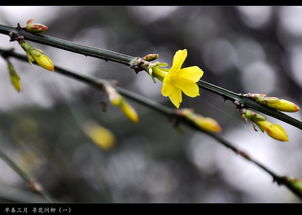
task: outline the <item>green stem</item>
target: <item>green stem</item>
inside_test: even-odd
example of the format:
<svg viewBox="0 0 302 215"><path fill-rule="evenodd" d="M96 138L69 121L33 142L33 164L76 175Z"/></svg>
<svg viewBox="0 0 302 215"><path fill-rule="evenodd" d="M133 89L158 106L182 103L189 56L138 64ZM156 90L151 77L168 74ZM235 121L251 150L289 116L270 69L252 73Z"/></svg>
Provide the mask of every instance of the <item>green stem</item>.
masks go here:
<svg viewBox="0 0 302 215"><path fill-rule="evenodd" d="M273 117L292 125L302 130L302 122L285 114L280 112L261 104L250 98L246 97L241 94L236 93L231 91L207 82L200 80L198 83L199 87L220 95L226 99L228 99L232 101L232 102L237 101L242 105L245 107L247 107L258 111Z"/></svg>
<svg viewBox="0 0 302 215"><path fill-rule="evenodd" d="M302 199L302 193L286 181L283 176L278 175L268 168L250 156L245 152L239 149L226 140L216 134L201 130L193 122L182 116L176 113L176 111L163 106L155 102L137 94L129 91L120 87L115 87L117 91L126 97L135 101L164 115L168 117L173 117L179 121L179 122L184 124L215 139L219 143L232 151L246 160L252 163L270 175L276 183L277 181L279 185L284 185L301 199ZM79 74L72 72L58 66L55 66L55 72L63 75L77 80L85 83L98 89L99 90L103 88L104 84L110 84L109 81ZM13 57L22 61L27 62L26 56L15 53L11 50L5 50L0 49L0 53L4 53L9 56ZM208 85L212 87L214 85Z"/></svg>
<svg viewBox="0 0 302 215"><path fill-rule="evenodd" d="M53 202L53 201L49 194L43 189L41 185L32 178L24 171L20 168L19 168L17 164L14 163L6 154L1 151L0 152L0 159L1 159L9 165L24 181L36 192L40 194L49 202Z"/></svg>
<svg viewBox="0 0 302 215"><path fill-rule="evenodd" d="M25 39L54 47L77 53L82 54L86 56L90 56L116 62L130 66L132 62L136 59L135 57L115 52L103 49L96 48L83 45L75 43L69 41L54 37L45 35L38 34L34 34L23 30L18 30L15 28L7 26L1 25L0 26L0 33L8 35L11 32L13 32L24 36Z"/></svg>
<svg viewBox="0 0 302 215"><path fill-rule="evenodd" d="M239 100L241 98L239 94L233 92L223 88L210 83L202 80L201 80L197 83L199 87L207 90L222 96L232 101Z"/></svg>
<svg viewBox="0 0 302 215"><path fill-rule="evenodd" d="M96 48L91 47L75 43L65 40L58 38L45 35L38 34L34 34L23 30L18 30L15 28L3 25L0 25L0 33L8 35L10 32L14 32L24 36L25 39L43 44L62 49L81 54L119 63L127 65L132 67L137 66L136 61L139 58L108 50ZM302 130L302 122L280 112L270 108L258 103L252 99L245 97L242 95L204 81L199 81L198 84L200 87L222 96L226 99L233 101L237 101L246 107L256 110L273 117L292 125Z"/></svg>

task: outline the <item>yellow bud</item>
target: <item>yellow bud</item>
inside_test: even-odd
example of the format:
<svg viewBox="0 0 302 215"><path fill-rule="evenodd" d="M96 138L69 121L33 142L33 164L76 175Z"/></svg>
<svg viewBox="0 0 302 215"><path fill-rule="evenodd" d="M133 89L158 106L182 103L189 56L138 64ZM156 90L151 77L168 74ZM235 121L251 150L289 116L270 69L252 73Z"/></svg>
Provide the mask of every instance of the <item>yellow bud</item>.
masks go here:
<svg viewBox="0 0 302 215"><path fill-rule="evenodd" d="M111 85L107 84L104 87L106 92L108 95L110 101L112 105L117 106L121 105L122 101L122 97L121 96Z"/></svg>
<svg viewBox="0 0 302 215"><path fill-rule="evenodd" d="M48 70L53 71L54 71L54 66L52 62L42 51L37 49L31 48L32 49L28 49L30 50L28 51L30 55L36 62L38 64L42 67Z"/></svg>
<svg viewBox="0 0 302 215"><path fill-rule="evenodd" d="M110 85L111 84L105 84L104 87L105 90L108 95L110 101L112 105L117 106L119 106L122 111L131 121L135 122L135 123L139 121L138 115L137 114L134 108L118 93L115 88Z"/></svg>
<svg viewBox="0 0 302 215"><path fill-rule="evenodd" d="M102 148L106 150L110 149L114 146L115 142L115 138L111 131L106 128L96 124L97 123L88 123L84 128L84 130L88 137L96 144Z"/></svg>
<svg viewBox="0 0 302 215"><path fill-rule="evenodd" d="M296 112L300 110L300 108L295 104L289 101L282 99L278 99L277 101L275 100L271 100L273 101L267 100L266 103L267 103L266 105L277 110L287 112Z"/></svg>
<svg viewBox="0 0 302 215"><path fill-rule="evenodd" d="M266 95L264 94L252 94L248 96L256 100L257 102L269 107L280 111L289 112L296 112L300 110L300 108L295 104L289 101L275 97L266 97Z"/></svg>
<svg viewBox="0 0 302 215"><path fill-rule="evenodd" d="M7 61L7 62L9 73L11 83L15 89L19 92L21 91L21 87L20 78L16 72L12 63L8 60Z"/></svg>
<svg viewBox="0 0 302 215"><path fill-rule="evenodd" d="M123 113L133 122L137 123L139 120L138 116L134 108L127 102L123 99L122 100L122 101L120 105L120 107Z"/></svg>
<svg viewBox="0 0 302 215"><path fill-rule="evenodd" d="M198 114L196 114L192 111L194 110L183 108L185 109L178 110L177 112L178 114L183 116L192 122L202 130L210 132L214 132L216 133L221 131L221 128L217 121L213 119L208 117L204 117Z"/></svg>
<svg viewBox="0 0 302 215"><path fill-rule="evenodd" d="M255 121L255 122L261 130L266 132L271 137L280 141L288 141L288 136L286 132L283 127L277 124L274 124L268 121L264 120L262 121Z"/></svg>
<svg viewBox="0 0 302 215"><path fill-rule="evenodd" d="M219 124L214 119L206 117L203 117L199 115L194 114L194 120L197 125L202 129L210 132L214 132L216 133L221 131L221 128Z"/></svg>

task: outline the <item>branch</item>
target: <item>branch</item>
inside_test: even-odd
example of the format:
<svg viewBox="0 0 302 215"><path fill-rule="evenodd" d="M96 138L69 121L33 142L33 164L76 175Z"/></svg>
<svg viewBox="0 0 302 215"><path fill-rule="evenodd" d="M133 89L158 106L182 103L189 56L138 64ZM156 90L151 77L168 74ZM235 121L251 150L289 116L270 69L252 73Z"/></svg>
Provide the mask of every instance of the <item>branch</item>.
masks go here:
<svg viewBox="0 0 302 215"><path fill-rule="evenodd" d="M1 159L11 167L24 181L28 184L31 189L38 193L42 196L49 202L53 202L53 201L49 194L44 190L42 186L29 175L24 171L13 161L7 156L4 152L0 151L0 159Z"/></svg>
<svg viewBox="0 0 302 215"><path fill-rule="evenodd" d="M131 62L136 60L136 57L131 56L111 51L108 50L95 48L75 43L54 37L45 35L38 34L34 34L23 30L19 30L15 28L7 26L1 25L0 26L0 33L3 34L9 35L10 31L24 36L25 39L35 42L58 48L88 56L99 58L110 61L112 61L131 66Z"/></svg>
<svg viewBox="0 0 302 215"><path fill-rule="evenodd" d="M302 130L302 122L285 114L268 107L257 102L256 101L241 94L230 91L223 88L207 82L200 80L198 83L199 87L220 95L226 99L233 101L237 101L242 105L249 108L253 109L268 115L278 119L282 121L292 125Z"/></svg>
<svg viewBox="0 0 302 215"><path fill-rule="evenodd" d="M219 143L232 151L246 160L252 163L270 175L273 179L273 181L278 183L278 185L284 185L301 199L302 199L302 194L300 190L293 186L287 181L285 176L280 176L275 173L271 170L253 158L245 152L239 149L230 143L230 142L215 134L202 130L198 127L191 121L184 117L180 115L173 109L168 108L144 97L120 87L115 87L118 92L124 96L139 103L144 106L154 110L168 117L174 118L179 122L184 124L215 139ZM104 84L111 83L106 80L80 74L75 73L58 66L55 66L55 72L87 84L96 88L102 91ZM4 53L8 56L13 57L22 61L27 62L26 56L22 55L16 53L11 50L6 50L0 49L0 54Z"/></svg>
<svg viewBox="0 0 302 215"><path fill-rule="evenodd" d="M0 195L1 203L3 203L3 201L17 203L47 203L48 201L38 195L28 191L23 190L5 186L1 185L0 188Z"/></svg>
<svg viewBox="0 0 302 215"><path fill-rule="evenodd" d="M103 49L95 48L75 43L51 36L36 34L31 33L23 30L19 30L15 28L3 25L0 25L0 33L8 35L12 32L23 35L25 39L43 44L62 49L76 53L83 54L86 56L89 56L120 63L131 67L137 72L143 70L140 66L144 61L141 58L128 55ZM222 96L226 99L239 102L243 106L256 110L285 122L294 126L302 130L302 122L287 115L268 107L256 102L252 99L231 91L207 82L201 80L198 83L199 87L205 89Z"/></svg>

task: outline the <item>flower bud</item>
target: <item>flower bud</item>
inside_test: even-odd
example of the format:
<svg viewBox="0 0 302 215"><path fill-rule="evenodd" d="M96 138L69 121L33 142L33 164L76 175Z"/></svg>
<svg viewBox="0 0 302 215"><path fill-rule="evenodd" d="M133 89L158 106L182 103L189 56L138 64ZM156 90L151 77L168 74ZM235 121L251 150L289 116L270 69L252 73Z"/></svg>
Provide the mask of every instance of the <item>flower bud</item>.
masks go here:
<svg viewBox="0 0 302 215"><path fill-rule="evenodd" d="M24 41L20 41L19 43L26 53L29 63L32 64L32 62L35 62L42 67L48 70L53 71L54 71L54 66L52 62L41 50L33 48L29 43Z"/></svg>
<svg viewBox="0 0 302 215"><path fill-rule="evenodd" d="M143 60L149 61L152 61L158 59L159 57L159 55L157 54L149 54L145 56L144 55Z"/></svg>
<svg viewBox="0 0 302 215"><path fill-rule="evenodd" d="M11 83L15 89L19 92L21 91L21 87L20 78L16 72L12 63L8 60L7 61L7 62L9 74L10 79Z"/></svg>
<svg viewBox="0 0 302 215"><path fill-rule="evenodd" d="M36 23L32 23L33 21L33 19L31 19L27 21L26 24L26 29L30 32L37 33L41 33L48 30L48 27L42 24Z"/></svg>
<svg viewBox="0 0 302 215"><path fill-rule="evenodd" d="M121 96L111 85L108 84L104 87L107 94L112 105L117 106L119 106L120 105L122 101L122 97Z"/></svg>
<svg viewBox="0 0 302 215"><path fill-rule="evenodd" d="M117 106L119 106L122 111L131 121L135 122L135 123L139 121L138 115L137 114L134 108L118 93L115 88L108 84L107 83L104 87L107 94L112 105Z"/></svg>
<svg viewBox="0 0 302 215"><path fill-rule="evenodd" d="M124 114L133 122L137 123L139 120L138 116L134 108L127 102L123 99L122 100L120 107Z"/></svg>
<svg viewBox="0 0 302 215"><path fill-rule="evenodd" d="M280 141L288 141L288 136L286 132L283 127L277 124L274 124L266 120L261 120L263 121L256 121L255 123L261 130L266 132L271 137Z"/></svg>
<svg viewBox="0 0 302 215"><path fill-rule="evenodd" d="M52 62L41 50L33 48L32 47L29 51L29 55L34 59L36 63L40 65L42 67L50 71L54 71L54 66Z"/></svg>
<svg viewBox="0 0 302 215"><path fill-rule="evenodd" d="M221 128L219 124L213 119L208 117L204 117L198 114L195 114L192 110L184 108L185 109L178 110L177 113L182 116L183 116L188 120L192 122L199 128L204 131L210 132L214 132L216 133L221 131Z"/></svg>
<svg viewBox="0 0 302 215"><path fill-rule="evenodd" d="M272 122L267 121L265 117L253 111L245 109L241 109L240 111L242 115L245 119L249 119L249 120L257 125L261 130L261 131L265 132L270 136L275 139L282 141L288 141L288 137L286 131L280 125L271 123Z"/></svg>
<svg viewBox="0 0 302 215"><path fill-rule="evenodd" d="M277 110L287 112L296 112L300 110L300 108L295 104L289 101L275 97L266 97L266 95L264 94L248 94L248 97L250 97L254 99L259 103L274 109Z"/></svg>
<svg viewBox="0 0 302 215"><path fill-rule="evenodd" d="M96 144L102 148L106 150L110 149L114 146L115 142L115 138L111 131L106 128L95 123L91 123L90 121L90 123L84 126L84 130L88 137Z"/></svg>
<svg viewBox="0 0 302 215"><path fill-rule="evenodd" d="M20 45L26 53L28 60L28 61L31 65L33 61L34 62L35 61L34 58L30 55L29 50L33 48L32 47L29 43L24 41L24 40L20 41L19 42Z"/></svg>
<svg viewBox="0 0 302 215"><path fill-rule="evenodd" d="M220 132L221 130L221 128L219 124L213 119L208 117L204 117L197 115L194 116L195 120L194 120L197 125L204 130L211 132Z"/></svg>
<svg viewBox="0 0 302 215"><path fill-rule="evenodd" d="M258 102L262 104L277 110L287 112L296 112L300 110L300 108L295 104L289 101L282 99L281 99L274 97L264 97L266 98L257 99Z"/></svg>

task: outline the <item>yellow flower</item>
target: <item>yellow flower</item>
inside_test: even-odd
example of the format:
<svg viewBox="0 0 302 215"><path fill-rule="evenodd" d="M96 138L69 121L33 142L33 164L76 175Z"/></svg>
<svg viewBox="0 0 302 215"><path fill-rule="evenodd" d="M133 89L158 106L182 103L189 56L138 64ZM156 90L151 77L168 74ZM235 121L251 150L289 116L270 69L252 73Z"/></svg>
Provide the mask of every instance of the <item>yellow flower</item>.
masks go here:
<svg viewBox="0 0 302 215"><path fill-rule="evenodd" d="M172 66L164 78L162 87L161 92L163 96L168 97L175 106L179 108L180 104L182 101L182 92L190 97L194 97L199 96L199 88L196 82L198 82L202 76L203 72L198 66L194 66L183 68L181 68L187 56L187 51L186 49L180 50L175 53Z"/></svg>
<svg viewBox="0 0 302 215"><path fill-rule="evenodd" d="M264 120L260 121L257 121L255 122L261 130L266 132L271 137L280 141L288 141L288 136L284 128L277 124L274 124L268 121Z"/></svg>

